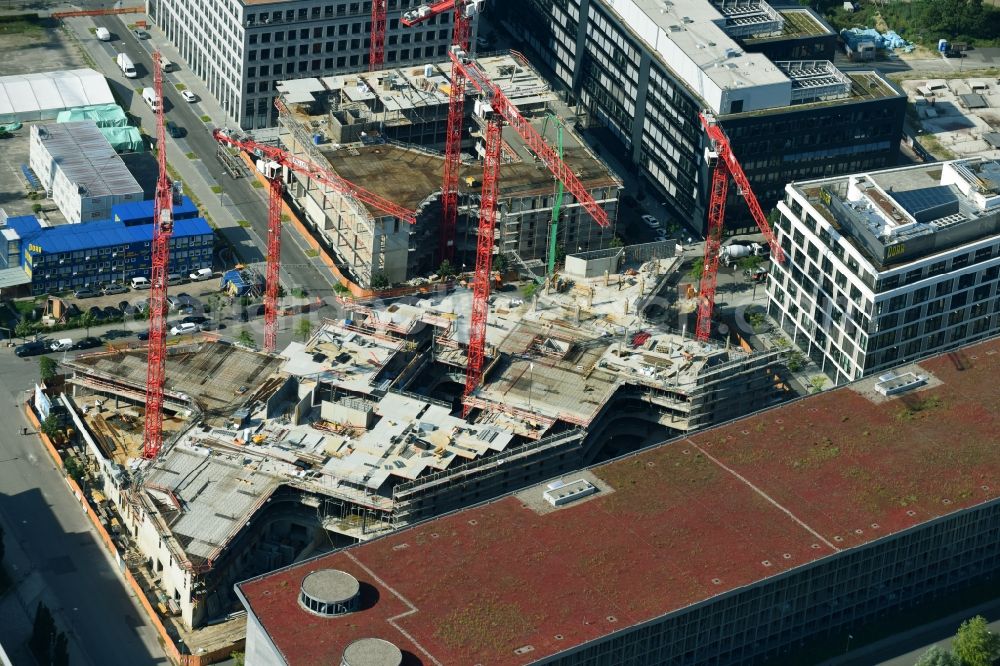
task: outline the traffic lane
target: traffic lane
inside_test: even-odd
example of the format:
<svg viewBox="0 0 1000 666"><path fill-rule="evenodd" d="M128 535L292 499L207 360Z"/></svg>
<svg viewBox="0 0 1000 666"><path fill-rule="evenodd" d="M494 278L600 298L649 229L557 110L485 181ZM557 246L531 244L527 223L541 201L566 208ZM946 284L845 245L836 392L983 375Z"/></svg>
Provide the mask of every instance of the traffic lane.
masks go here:
<svg viewBox="0 0 1000 666"><path fill-rule="evenodd" d="M108 663L113 649L116 663L153 664L168 663L157 647L155 632L129 596L103 548L90 528L90 524L36 437L11 434L0 441L0 454L5 462L0 467L0 509L11 531L6 538L16 539L34 565L34 571L15 572L16 577L37 574L46 588L46 595L58 600L54 611L60 628L72 632L92 664ZM7 433L19 432L26 422L20 408L38 372L26 372L21 360L8 353L0 353L0 373L3 391L10 396L11 407L0 411L0 428Z"/></svg>
<svg viewBox="0 0 1000 666"><path fill-rule="evenodd" d="M174 86L170 76L166 73L164 87L165 115L188 131L184 139L189 148L199 156L212 178L223 187L240 214L240 218L247 220L258 237L260 248L265 254L268 222L266 201L263 195L264 191L252 187L250 179L232 179L216 156L218 144L212 136L211 131L192 107L198 106L184 101ZM289 230L282 237L283 264L286 272L295 284L288 287L302 287L311 293L332 293L330 281L322 276L292 237ZM144 43L152 40L138 40L125 26L120 17L95 17L95 23L121 35L127 54L143 66L145 75L133 80L151 86L152 58Z"/></svg>

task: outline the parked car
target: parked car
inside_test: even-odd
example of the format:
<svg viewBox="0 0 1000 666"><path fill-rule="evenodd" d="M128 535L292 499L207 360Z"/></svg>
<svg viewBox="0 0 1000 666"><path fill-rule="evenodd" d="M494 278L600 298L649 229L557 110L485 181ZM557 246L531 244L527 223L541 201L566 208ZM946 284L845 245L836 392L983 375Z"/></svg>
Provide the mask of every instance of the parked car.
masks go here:
<svg viewBox="0 0 1000 666"><path fill-rule="evenodd" d="M109 319L122 317L123 315L122 311L117 308L113 306L107 306L103 308L103 311Z"/></svg>
<svg viewBox="0 0 1000 666"><path fill-rule="evenodd" d="M225 324L217 323L213 321L206 321L199 325L199 331L211 331L224 329L226 328Z"/></svg>
<svg viewBox="0 0 1000 666"><path fill-rule="evenodd" d="M124 300L119 302L117 306L124 316L135 316L139 310L135 306L131 304L127 301Z"/></svg>
<svg viewBox="0 0 1000 666"><path fill-rule="evenodd" d="M98 292L88 287L85 287L74 292L74 297L80 299L90 298L98 296L99 294Z"/></svg>
<svg viewBox="0 0 1000 666"><path fill-rule="evenodd" d="M182 319L182 323L186 323L201 324L209 320L207 317L200 315L190 315L192 316L187 316Z"/></svg>
<svg viewBox="0 0 1000 666"><path fill-rule="evenodd" d="M43 354L49 350L49 346L43 341L30 341L15 347L15 355L19 357L25 357Z"/></svg>
<svg viewBox="0 0 1000 666"><path fill-rule="evenodd" d="M136 38L140 40L145 40L150 38L150 35L146 30L136 28L133 32Z"/></svg>
<svg viewBox="0 0 1000 666"><path fill-rule="evenodd" d="M64 339L49 340L47 341L49 350L54 352L71 350L74 346L74 341L70 338L62 338Z"/></svg>
<svg viewBox="0 0 1000 666"><path fill-rule="evenodd" d="M194 333L198 331L198 324L187 322L182 322L170 329L170 334L175 336L180 335Z"/></svg>
<svg viewBox="0 0 1000 666"><path fill-rule="evenodd" d="M96 306L92 306L88 311L97 321L104 321L107 317L104 311L100 307Z"/></svg>
<svg viewBox="0 0 1000 666"><path fill-rule="evenodd" d="M183 99L189 103L193 103L198 101L198 97L194 93L189 90L184 90L180 93Z"/></svg>
<svg viewBox="0 0 1000 666"><path fill-rule="evenodd" d="M74 303L70 303L66 308L65 317L66 319L70 319L75 318L81 316L82 312L78 305Z"/></svg>
<svg viewBox="0 0 1000 666"><path fill-rule="evenodd" d="M104 295L114 295L126 293L130 290L126 286L115 283L113 283L104 287L103 292Z"/></svg>
<svg viewBox="0 0 1000 666"><path fill-rule="evenodd" d="M642 221L651 229L659 229L660 225L659 221L651 215L646 214L641 216Z"/></svg>
<svg viewBox="0 0 1000 666"><path fill-rule="evenodd" d="M184 137L185 133L184 129L180 127L170 120L165 123L165 130L171 137L175 138L179 138Z"/></svg>
<svg viewBox="0 0 1000 666"><path fill-rule="evenodd" d="M139 340L144 341L148 340L149 336L149 331L147 330L143 330L138 333L137 336Z"/></svg>
<svg viewBox="0 0 1000 666"><path fill-rule="evenodd" d="M99 347L103 344L100 338L92 336L85 337L78 341L73 345L73 349L80 350Z"/></svg>

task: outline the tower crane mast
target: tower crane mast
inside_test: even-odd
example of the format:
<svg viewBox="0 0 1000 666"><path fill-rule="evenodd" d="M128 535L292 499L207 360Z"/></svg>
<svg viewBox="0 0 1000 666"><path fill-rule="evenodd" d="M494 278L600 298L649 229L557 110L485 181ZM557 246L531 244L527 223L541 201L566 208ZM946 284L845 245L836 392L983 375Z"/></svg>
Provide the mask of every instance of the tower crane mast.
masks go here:
<svg viewBox="0 0 1000 666"><path fill-rule="evenodd" d="M463 72L453 65L450 79L449 106L445 145L445 156L442 178L442 219L439 252L440 258L450 260L454 255L454 244L458 210L458 191L466 83ZM450 10L454 11L452 46L466 53L470 47L473 17L480 11L483 0L445 0L441 2L421 5L403 14L401 22L404 26L411 27Z"/></svg>
<svg viewBox="0 0 1000 666"><path fill-rule="evenodd" d="M708 212L708 231L705 244L703 270L699 293L696 329L696 340L707 341L710 336L724 221L728 182L730 178L736 183L756 223L770 246L772 261L784 262L784 254L739 162L733 152L728 138L713 116L704 112L699 117L711 144L710 158L716 162L712 173Z"/></svg>
<svg viewBox="0 0 1000 666"><path fill-rule="evenodd" d="M214 139L221 144L236 148L275 163L280 167L299 173L335 192L349 196L378 210L412 224L416 222L416 213L355 185L331 171L323 168L277 147L258 143L250 139L231 136L218 128L212 131ZM264 307L264 320L265 328L264 351L275 352L277 340L277 322L282 222L281 215L284 186L280 169L275 173L269 174L269 184L267 258Z"/></svg>
<svg viewBox="0 0 1000 666"><path fill-rule="evenodd" d="M155 190L150 287L148 352L143 457L147 459L154 459L162 448L163 392L165 364L167 279L169 262L169 244L173 229L173 214L174 190L166 169L166 149L161 58L159 51L154 51L153 56L154 89L158 103L155 112L156 117L158 176Z"/></svg>
<svg viewBox="0 0 1000 666"><path fill-rule="evenodd" d="M492 82L475 61L469 59L463 50L453 46L450 55L454 70L473 86L491 107L492 114L487 123L486 143L475 274L466 381L464 396L468 397L478 386L482 379L492 260L503 124L508 124L537 155L542 162L569 191L578 203L603 227L610 227L609 218L572 171L542 136L519 111L510 99ZM469 412L467 403L463 411Z"/></svg>

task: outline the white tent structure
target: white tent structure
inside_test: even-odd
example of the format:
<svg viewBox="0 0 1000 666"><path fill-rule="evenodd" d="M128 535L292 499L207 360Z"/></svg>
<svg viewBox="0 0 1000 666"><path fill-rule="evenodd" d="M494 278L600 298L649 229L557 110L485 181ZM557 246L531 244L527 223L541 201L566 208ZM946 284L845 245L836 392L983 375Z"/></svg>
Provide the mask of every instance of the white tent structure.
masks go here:
<svg viewBox="0 0 1000 666"><path fill-rule="evenodd" d="M0 123L46 120L55 119L58 113L74 107L113 103L114 99L105 77L92 68L0 77Z"/></svg>

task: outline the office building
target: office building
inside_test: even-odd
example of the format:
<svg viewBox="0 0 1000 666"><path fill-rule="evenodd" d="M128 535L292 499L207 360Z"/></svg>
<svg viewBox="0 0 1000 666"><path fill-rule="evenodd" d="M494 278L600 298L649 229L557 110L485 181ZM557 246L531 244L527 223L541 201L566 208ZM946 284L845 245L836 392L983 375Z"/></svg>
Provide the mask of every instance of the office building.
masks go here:
<svg viewBox="0 0 1000 666"><path fill-rule="evenodd" d="M122 203L143 201L143 190L94 120L31 125L30 131L29 158L31 167L47 194L57 206L67 222L73 223L109 219L112 207Z"/></svg>
<svg viewBox="0 0 1000 666"><path fill-rule="evenodd" d="M842 653L849 636L917 606L927 607L994 580L1000 572L1000 459L995 454L1000 339L960 350L961 367L950 354L935 357L890 380L871 378L677 439L603 465L563 475L502 498L430 520L399 532L240 583L236 589L247 610L246 664L252 666L338 663L355 642L375 638L428 663L618 666L809 663L797 649L829 646L830 653ZM326 578L342 582L325 588L315 583Z"/></svg>
<svg viewBox="0 0 1000 666"><path fill-rule="evenodd" d="M829 61L829 29L811 13L779 11L764 2L628 0L513 0L495 9L515 35L523 39L580 105L586 125L604 127L625 160L637 168L645 191L665 204L669 216L688 225L704 226L709 184L699 112L708 110L728 133L732 146L766 211L779 200L785 182L886 167L896 164L905 108L905 96L877 71L841 71ZM737 230L755 227L735 188L731 188L726 225ZM783 58L772 61L764 52Z"/></svg>
<svg viewBox="0 0 1000 666"><path fill-rule="evenodd" d="M243 129L274 126L277 116L274 104L277 82L286 79L323 76L368 70L371 12L371 2L312 0L148 0L146 9L151 18L177 48L193 73L200 77L228 114ZM420 4L419 0L388 0L388 17L385 44L385 62L387 66L403 66L439 59L446 54L451 38L452 14L447 12L411 28L402 27L399 20L403 11Z"/></svg>
<svg viewBox="0 0 1000 666"><path fill-rule="evenodd" d="M1000 299L996 290L1000 272L1000 163L978 158L873 172L787 185L785 200L778 205L781 215L776 234L789 260L773 266L767 287L770 313L799 348L835 382L845 382L996 334L1000 327Z"/></svg>
<svg viewBox="0 0 1000 666"><path fill-rule="evenodd" d="M113 219L53 226L44 225L32 215L6 218L5 223L0 229L7 247L6 253L0 256L0 270L19 268L24 272L24 279L17 282L30 283L30 293L36 295L56 293L115 282L126 284L132 277L149 277L151 261L150 252L153 229L153 201L115 206ZM211 228L204 219L197 217L197 209L188 198L175 207L175 222L170 244L169 272L186 275L198 269L211 267L214 236Z"/></svg>

